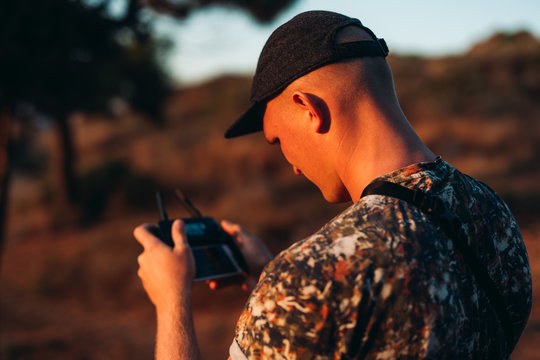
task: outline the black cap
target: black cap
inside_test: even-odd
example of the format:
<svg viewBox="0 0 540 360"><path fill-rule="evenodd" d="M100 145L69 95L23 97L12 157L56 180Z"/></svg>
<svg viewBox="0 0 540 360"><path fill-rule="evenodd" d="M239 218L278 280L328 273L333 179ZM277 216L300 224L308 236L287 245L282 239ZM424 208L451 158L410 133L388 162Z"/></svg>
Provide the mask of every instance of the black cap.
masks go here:
<svg viewBox="0 0 540 360"><path fill-rule="evenodd" d="M231 138L259 131L263 129L263 118L267 102L278 95L293 81L323 66L349 58L354 58L372 56L387 56L388 49L384 39L377 39L374 33L363 25L358 19L348 17L337 13L325 11L308 11L298 15L275 30L267 41L261 53L253 80L249 102L249 108L225 133L225 138ZM336 33L341 29L350 25L355 25L365 30L374 40L349 42L336 44Z"/></svg>

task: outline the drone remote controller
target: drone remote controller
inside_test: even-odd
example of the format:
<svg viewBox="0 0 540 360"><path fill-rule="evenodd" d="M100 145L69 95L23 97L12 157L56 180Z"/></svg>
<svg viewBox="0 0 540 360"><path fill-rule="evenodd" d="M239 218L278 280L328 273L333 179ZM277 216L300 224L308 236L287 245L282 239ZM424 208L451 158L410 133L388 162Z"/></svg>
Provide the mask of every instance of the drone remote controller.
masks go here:
<svg viewBox="0 0 540 360"><path fill-rule="evenodd" d="M188 242L192 250L195 259L196 269L195 281L206 280L210 280L245 275L248 271L247 265L241 253L233 240L213 218L209 217L203 217L200 213L183 194L177 192L182 202L188 209L194 217L190 218L181 218L185 225ZM163 199L161 193L157 191L156 196L159 214L159 219L158 223L160 239L169 246L174 248L174 244L171 234L171 229L173 220L168 219L164 206Z"/></svg>

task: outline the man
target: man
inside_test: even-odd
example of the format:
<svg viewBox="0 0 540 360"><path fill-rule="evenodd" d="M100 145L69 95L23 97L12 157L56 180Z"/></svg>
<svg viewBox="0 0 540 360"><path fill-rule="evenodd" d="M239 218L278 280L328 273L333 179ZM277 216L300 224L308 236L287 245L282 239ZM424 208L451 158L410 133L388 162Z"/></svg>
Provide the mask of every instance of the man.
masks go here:
<svg viewBox="0 0 540 360"><path fill-rule="evenodd" d="M304 175L318 187L328 202L351 201L355 203L313 235L296 243L270 261L264 269L239 320L230 355L233 359L283 358L287 359L374 358L461 358L495 359L508 357L524 328L531 306L531 280L528 258L517 224L506 205L484 184L464 175L432 153L417 136L401 110L395 93L391 71L385 59L387 52L386 44L358 21L336 13L316 11L300 14L274 32L262 51L253 82L250 108L225 134L230 137L263 130L268 143L279 144L294 173ZM158 313L157 358L197 358L198 354L191 317L190 292L194 269L193 257L186 243L183 224L177 220L173 226L174 249L170 250L151 234L151 226L143 225L135 230L135 235L146 249L140 257L139 275ZM252 274L258 274L270 257L262 244L237 225L222 222L224 229L232 235L245 255ZM365 189L383 181L400 185L399 189L433 200L428 207L412 198L404 199L392 194L374 195ZM434 208L448 210L437 217Z"/></svg>

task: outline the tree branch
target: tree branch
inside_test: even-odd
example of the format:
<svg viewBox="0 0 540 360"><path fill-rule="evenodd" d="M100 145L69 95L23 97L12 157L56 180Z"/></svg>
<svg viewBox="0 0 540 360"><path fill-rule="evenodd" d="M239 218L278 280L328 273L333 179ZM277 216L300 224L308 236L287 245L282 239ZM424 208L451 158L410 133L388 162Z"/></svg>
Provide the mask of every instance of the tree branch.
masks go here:
<svg viewBox="0 0 540 360"><path fill-rule="evenodd" d="M178 2L171 0L141 0L142 3L158 12L165 13L179 19L187 17L192 11L213 5L230 6L248 11L254 18L260 22L265 23L272 21L276 16L280 12L297 0L197 0Z"/></svg>

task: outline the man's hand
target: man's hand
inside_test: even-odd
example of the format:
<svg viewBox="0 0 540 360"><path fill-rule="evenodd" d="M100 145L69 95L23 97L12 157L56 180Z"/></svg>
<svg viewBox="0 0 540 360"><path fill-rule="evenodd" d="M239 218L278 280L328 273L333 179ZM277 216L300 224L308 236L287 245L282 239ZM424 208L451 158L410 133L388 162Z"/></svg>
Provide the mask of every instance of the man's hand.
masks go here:
<svg viewBox="0 0 540 360"><path fill-rule="evenodd" d="M246 279L245 283L247 290L252 290L255 286L257 284L258 278L264 267L273 257L268 250L264 243L258 238L249 233L249 232L239 225L226 221L222 221L221 224L222 228L231 236L241 252L249 268L249 275Z"/></svg>
<svg viewBox="0 0 540 360"><path fill-rule="evenodd" d="M174 220L171 232L174 244L172 249L153 234L157 229L156 225L146 224L137 227L134 231L134 235L144 248L143 253L138 257L139 269L138 274L150 299L158 311L168 311L167 306L176 306L191 298L191 292L192 282L195 275L195 263L193 255L188 243L184 223L180 220Z"/></svg>
<svg viewBox="0 0 540 360"><path fill-rule="evenodd" d="M191 289L196 270L193 254L188 244L184 223L180 220L175 220L172 226L172 236L174 245L172 249L153 234L158 230L155 225L145 224L138 227L134 230L134 235L144 248L143 253L138 257L139 268L138 274L149 297L156 307L157 317L157 331L155 360L195 360L200 359L200 355L195 334L192 315L191 298Z"/></svg>

